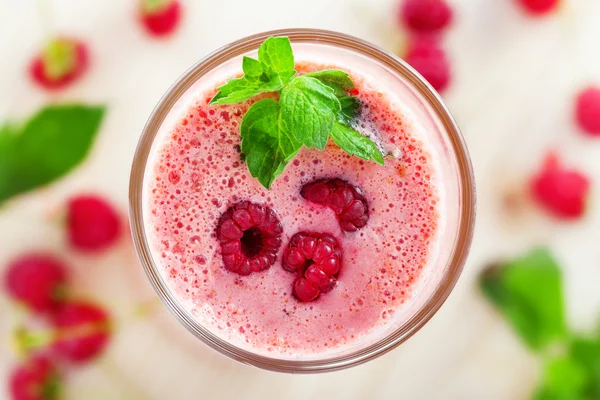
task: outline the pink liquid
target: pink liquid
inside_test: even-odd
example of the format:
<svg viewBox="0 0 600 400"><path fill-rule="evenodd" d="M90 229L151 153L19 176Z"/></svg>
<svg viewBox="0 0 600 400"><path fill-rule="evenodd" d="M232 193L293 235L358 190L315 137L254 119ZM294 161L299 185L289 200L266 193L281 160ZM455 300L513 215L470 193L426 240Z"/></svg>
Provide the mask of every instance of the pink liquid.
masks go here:
<svg viewBox="0 0 600 400"><path fill-rule="evenodd" d="M241 118L252 102L228 106L212 106L206 105L216 90L200 94L159 145L147 190L150 203L147 218L149 237L155 258L176 298L202 324L219 336L249 350L267 355L297 357L347 349L394 322L417 289L422 274L434 256L440 215L436 173L432 158L412 124L392 100L359 75L352 73L363 107L359 130L373 134L384 149L396 157L386 157L384 167L347 155L331 142L324 152L304 148L268 191L250 175L239 154ZM283 242L277 262L266 271L243 277L225 270L215 233L218 219L231 205L242 200L266 204L274 210L283 225ZM311 303L301 303L292 296L292 287L295 276L281 267L282 254L290 238L299 231L329 232L335 236L343 249L343 262L337 286ZM302 185L317 179L338 177L362 188L369 205L370 219L365 227L354 233L342 232L332 209L308 202L299 195ZM312 64L303 64L296 68L303 71L325 68Z"/></svg>

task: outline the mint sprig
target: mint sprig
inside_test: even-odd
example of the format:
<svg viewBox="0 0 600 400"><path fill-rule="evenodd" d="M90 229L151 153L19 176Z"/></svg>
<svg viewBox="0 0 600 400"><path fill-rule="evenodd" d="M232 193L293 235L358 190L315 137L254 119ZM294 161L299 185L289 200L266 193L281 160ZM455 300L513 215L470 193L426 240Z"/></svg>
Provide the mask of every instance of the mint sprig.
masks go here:
<svg viewBox="0 0 600 400"><path fill-rule="evenodd" d="M78 105L52 105L39 111L22 125L6 124L0 127L0 203L14 196L47 184L63 176L84 160L90 149L104 115L105 109L101 107Z"/></svg>
<svg viewBox="0 0 600 400"><path fill-rule="evenodd" d="M558 262L546 248L540 248L532 251L522 257L495 265L485 270L480 277L480 286L487 299L506 317L525 344L544 359L544 367L540 384L531 397L535 400L591 400L600 399L600 330L584 335L571 330L566 322L562 275Z"/></svg>
<svg viewBox="0 0 600 400"><path fill-rule="evenodd" d="M347 91L354 88L354 83L346 72L339 70L324 70L296 76L294 57L289 37L270 37L259 47L257 60L249 57L244 57L242 63L243 77L231 80L220 88L209 104L232 104L244 101L262 93L278 92L280 100L264 99L253 104L243 118L240 130L242 141L241 149L245 156L246 163L252 176L268 189L303 146L324 150L330 137L343 150L349 154L384 165L383 154L371 140L351 127L360 106L358 99L348 95Z"/></svg>

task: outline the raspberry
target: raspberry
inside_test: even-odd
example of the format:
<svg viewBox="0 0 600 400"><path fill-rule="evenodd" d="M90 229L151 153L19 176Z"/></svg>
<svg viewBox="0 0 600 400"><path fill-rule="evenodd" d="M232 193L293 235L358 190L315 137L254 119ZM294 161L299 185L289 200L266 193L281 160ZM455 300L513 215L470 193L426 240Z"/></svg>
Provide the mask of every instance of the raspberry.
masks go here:
<svg viewBox="0 0 600 400"><path fill-rule="evenodd" d="M284 253L282 265L286 271L298 273L298 278L294 281L293 292L300 301L307 302L314 301L320 294L330 291L337 281L336 277L339 273L342 260L342 252L336 239L328 233L304 232L299 232L292 237Z"/></svg>
<svg viewBox="0 0 600 400"><path fill-rule="evenodd" d="M576 119L581 129L585 132L593 136L600 136L600 87L590 87L580 92L576 100Z"/></svg>
<svg viewBox="0 0 600 400"><path fill-rule="evenodd" d="M354 186L343 180L337 179L328 179L318 180L304 185L301 191L301 195L306 199L314 203L327 206L333 210L337 216L342 230L352 232L365 226L368 220L369 216L368 204L360 188Z"/></svg>
<svg viewBox="0 0 600 400"><path fill-rule="evenodd" d="M426 79L438 92L442 92L448 85L451 79L451 70L449 61L445 52L434 39L421 39L413 42L406 56L406 61Z"/></svg>
<svg viewBox="0 0 600 400"><path fill-rule="evenodd" d="M108 342L111 327L109 317L105 310L96 305L89 303L70 302L62 306L52 318L52 322L56 330L53 347L56 353L64 358L77 363L89 361L99 355L104 349Z"/></svg>
<svg viewBox="0 0 600 400"><path fill-rule="evenodd" d="M68 232L71 245L79 250L90 252L103 250L113 244L118 238L121 232L121 222L118 213L114 210L112 206L103 199L94 195L81 195L70 199L68 206Z"/></svg>
<svg viewBox="0 0 600 400"><path fill-rule="evenodd" d="M246 201L242 201L229 208L220 218L217 228L217 238L220 243L222 256L225 268L240 275L248 275L254 272L260 272L265 270L275 263L278 251L281 245L281 235L283 231L281 224L273 210L268 207Z"/></svg>
<svg viewBox="0 0 600 400"><path fill-rule="evenodd" d="M42 357L35 357L14 369L9 378L10 391L13 400L57 400L60 398L61 386L61 379L56 367L46 358Z"/></svg>
<svg viewBox="0 0 600 400"><path fill-rule="evenodd" d="M434 33L439 32L448 27L451 22L453 16L453 12L449 5L443 0L404 0L401 5L398 16L400 22L410 30L416 33Z"/></svg>
<svg viewBox="0 0 600 400"><path fill-rule="evenodd" d="M558 218L569 219L575 219L581 217L585 210L585 205L588 195L590 183L588 178L578 171L565 169L561 166L557 157L553 154L549 154L546 159L542 168L538 175L533 177L530 184L531 191L533 198L539 205Z"/></svg>
<svg viewBox="0 0 600 400"><path fill-rule="evenodd" d="M55 310L62 300L67 280L67 270L63 264L51 255L39 253L32 253L20 257L10 263L5 274L5 286L8 293L15 299L22 302L36 312L49 312Z"/></svg>
<svg viewBox="0 0 600 400"><path fill-rule="evenodd" d="M69 84L74 81L86 71L88 67L89 57L87 48L84 43L78 40L70 38L58 38L50 41L38 56L34 58L30 65L29 71L33 80L42 87L50 90L59 89Z"/></svg>
<svg viewBox="0 0 600 400"><path fill-rule="evenodd" d="M142 0L140 10L140 19L143 25L150 34L156 36L166 36L173 32L178 25L181 18L181 12L182 8L180 2L177 0Z"/></svg>
<svg viewBox="0 0 600 400"><path fill-rule="evenodd" d="M560 0L517 0L520 5L528 12L533 15L541 15L546 14L554 10L560 4Z"/></svg>

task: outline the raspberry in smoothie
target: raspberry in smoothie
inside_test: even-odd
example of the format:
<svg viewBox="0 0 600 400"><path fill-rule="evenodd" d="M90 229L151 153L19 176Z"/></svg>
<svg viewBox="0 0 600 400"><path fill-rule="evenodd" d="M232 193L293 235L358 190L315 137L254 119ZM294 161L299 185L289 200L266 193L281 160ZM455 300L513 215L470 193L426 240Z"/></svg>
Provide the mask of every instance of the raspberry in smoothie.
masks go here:
<svg viewBox="0 0 600 400"><path fill-rule="evenodd" d="M197 93L177 120L158 140L145 185L146 224L154 258L175 298L200 323L216 335L242 348L262 355L293 358L343 352L390 326L395 326L416 292L436 252L441 206L437 167L419 126L395 96L377 85L376 79L346 65L325 65L316 61L300 61L295 64L298 73L335 68L349 72L355 86L351 93L359 100L360 106L352 127L372 139L386 156L384 166L347 154L330 140L324 150L303 147L268 190L250 174L241 151L240 127L244 114L255 101L277 94L266 94L234 105L209 105L210 101L227 76L211 88Z"/></svg>

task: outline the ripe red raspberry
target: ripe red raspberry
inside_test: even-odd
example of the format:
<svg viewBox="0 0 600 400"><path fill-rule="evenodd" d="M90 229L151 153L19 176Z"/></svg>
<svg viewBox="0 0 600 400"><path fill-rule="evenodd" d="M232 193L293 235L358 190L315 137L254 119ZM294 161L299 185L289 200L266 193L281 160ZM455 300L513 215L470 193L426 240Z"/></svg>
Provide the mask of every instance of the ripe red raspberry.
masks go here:
<svg viewBox="0 0 600 400"><path fill-rule="evenodd" d="M105 310L96 305L90 303L76 302L70 302L62 306L52 318L52 322L55 329L55 335L53 343L53 350L60 356L70 361L78 363L89 361L99 355L104 349L108 343L111 327L109 317Z"/></svg>
<svg viewBox="0 0 600 400"><path fill-rule="evenodd" d="M182 7L178 0L142 0L140 7L140 19L143 25L150 34L156 36L165 36L173 32L178 25L181 18Z"/></svg>
<svg viewBox="0 0 600 400"><path fill-rule="evenodd" d="M399 21L410 30L416 33L434 33L439 32L448 27L452 20L453 14L452 10L445 0L404 0L401 4L398 15Z"/></svg>
<svg viewBox="0 0 600 400"><path fill-rule="evenodd" d="M288 271L297 273L298 277L294 283L293 292L300 301L307 302L315 300L321 293L325 293L335 286L342 262L342 251L336 239L331 235L327 233L305 232L299 232L292 237L283 255L282 266Z"/></svg>
<svg viewBox="0 0 600 400"><path fill-rule="evenodd" d="M416 70L439 92L444 91L450 82L451 78L451 70L450 63L445 51L439 45L435 40L429 39L419 39L412 43L408 52L405 58L406 62L412 66Z"/></svg>
<svg viewBox="0 0 600 400"><path fill-rule="evenodd" d="M77 79L88 69L89 57L87 48L84 43L76 39L68 38L57 38L50 41L42 51L33 60L30 65L29 71L34 82L47 89L59 89L69 84Z"/></svg>
<svg viewBox="0 0 600 400"><path fill-rule="evenodd" d="M23 303L31 309L37 312L49 312L55 310L64 297L65 288L67 281L67 270L62 262L50 255L41 253L32 253L20 257L12 261L8 266L5 276L5 286L7 291L14 299Z"/></svg>
<svg viewBox="0 0 600 400"><path fill-rule="evenodd" d="M518 3L528 12L533 15L541 15L546 14L554 10L560 4L560 0L517 0Z"/></svg>
<svg viewBox="0 0 600 400"><path fill-rule="evenodd" d="M121 231L121 222L118 213L114 210L112 206L103 199L94 195L80 195L69 200L68 205L68 214L67 219L69 240L72 246L79 250L90 252L103 250L116 242L120 235Z"/></svg>
<svg viewBox="0 0 600 400"><path fill-rule="evenodd" d="M226 269L241 275L248 275L254 272L258 272L268 269L277 260L277 253L281 244L281 234L283 230L280 222L273 210L268 207L246 201L242 201L229 208L220 218L217 228L217 238L220 242L223 261Z"/></svg>
<svg viewBox="0 0 600 400"><path fill-rule="evenodd" d="M546 158L541 171L532 178L530 185L533 198L539 205L558 218L569 219L575 219L581 217L584 212L590 184L589 179L578 171L566 169L560 165L558 158L553 154L549 154Z"/></svg>
<svg viewBox="0 0 600 400"><path fill-rule="evenodd" d="M593 136L600 136L600 87L589 87L580 92L576 100L576 107L575 111L576 115L576 119L581 129L585 132Z"/></svg>
<svg viewBox="0 0 600 400"><path fill-rule="evenodd" d="M304 185L301 191L301 195L306 199L314 203L327 206L334 211L338 218L342 230L352 232L365 226L369 218L368 204L360 188L352 185L347 182L340 179L322 179Z"/></svg>
<svg viewBox="0 0 600 400"><path fill-rule="evenodd" d="M15 368L12 372L9 379L10 391L13 400L59 400L61 392L61 378L57 369L47 358L41 357L35 357L22 364Z"/></svg>

